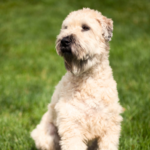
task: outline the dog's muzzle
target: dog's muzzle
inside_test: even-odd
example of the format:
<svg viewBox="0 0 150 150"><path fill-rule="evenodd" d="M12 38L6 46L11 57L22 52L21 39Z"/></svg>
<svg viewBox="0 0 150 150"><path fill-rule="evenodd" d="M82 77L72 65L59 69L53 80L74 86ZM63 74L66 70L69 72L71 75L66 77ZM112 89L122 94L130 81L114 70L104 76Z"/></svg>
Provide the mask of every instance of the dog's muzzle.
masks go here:
<svg viewBox="0 0 150 150"><path fill-rule="evenodd" d="M61 41L61 46L60 44L61 48L61 52L64 54L72 54L71 49L72 37L71 36L68 36L64 37Z"/></svg>

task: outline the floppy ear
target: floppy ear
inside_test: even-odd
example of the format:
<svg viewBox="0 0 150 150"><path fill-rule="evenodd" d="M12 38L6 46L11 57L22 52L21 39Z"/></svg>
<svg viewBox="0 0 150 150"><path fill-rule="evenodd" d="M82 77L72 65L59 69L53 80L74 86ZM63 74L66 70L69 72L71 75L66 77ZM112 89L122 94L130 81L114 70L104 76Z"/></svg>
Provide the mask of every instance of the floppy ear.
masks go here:
<svg viewBox="0 0 150 150"><path fill-rule="evenodd" d="M107 18L103 16L104 17L102 17L96 20L100 23L100 24L102 28L102 35L107 42L109 42L111 39L113 35L112 30L113 32L113 21L112 20Z"/></svg>

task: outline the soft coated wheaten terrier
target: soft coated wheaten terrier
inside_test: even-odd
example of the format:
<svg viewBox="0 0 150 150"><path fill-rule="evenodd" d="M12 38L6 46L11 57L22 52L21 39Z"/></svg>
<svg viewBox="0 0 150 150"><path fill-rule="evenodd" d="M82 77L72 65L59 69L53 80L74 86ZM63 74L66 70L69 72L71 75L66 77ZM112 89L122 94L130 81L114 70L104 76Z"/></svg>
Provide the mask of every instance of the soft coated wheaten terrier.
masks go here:
<svg viewBox="0 0 150 150"><path fill-rule="evenodd" d="M118 102L119 100L115 81L112 74L112 70L109 64L108 55L109 57L109 41L111 40L113 28L113 21L103 16L100 12L92 10L88 8L84 8L84 9L72 12L71 12L63 22L60 34L57 36L56 47L57 53L64 58L64 61L67 72L57 86L53 95L51 102L48 107L48 111L44 115L40 123L32 132L31 135L35 142L37 148L43 150L85 150L89 149L94 150L117 150L118 148L119 138L121 126L120 125L122 118L120 115L122 108Z"/></svg>

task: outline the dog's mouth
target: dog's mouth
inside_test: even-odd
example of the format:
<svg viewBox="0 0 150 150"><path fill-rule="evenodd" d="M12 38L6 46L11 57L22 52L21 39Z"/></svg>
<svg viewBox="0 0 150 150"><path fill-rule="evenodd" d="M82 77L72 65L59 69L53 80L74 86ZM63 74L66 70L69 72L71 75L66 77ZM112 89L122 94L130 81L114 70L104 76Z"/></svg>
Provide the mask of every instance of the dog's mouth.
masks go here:
<svg viewBox="0 0 150 150"><path fill-rule="evenodd" d="M62 54L67 55L65 54L70 55L72 54L71 48L61 48L61 50Z"/></svg>

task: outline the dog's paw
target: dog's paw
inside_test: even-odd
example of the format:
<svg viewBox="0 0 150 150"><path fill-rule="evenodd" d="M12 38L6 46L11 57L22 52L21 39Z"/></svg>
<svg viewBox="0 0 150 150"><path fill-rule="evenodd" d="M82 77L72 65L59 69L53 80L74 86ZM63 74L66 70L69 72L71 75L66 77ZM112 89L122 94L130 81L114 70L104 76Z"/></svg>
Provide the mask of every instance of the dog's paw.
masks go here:
<svg viewBox="0 0 150 150"><path fill-rule="evenodd" d="M49 134L46 132L38 125L36 129L35 129L31 132L31 136L35 142L36 147L40 150L59 150L59 143L58 139L59 141L58 137L55 136L57 135L52 134L54 135Z"/></svg>

